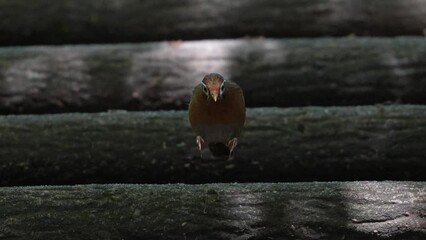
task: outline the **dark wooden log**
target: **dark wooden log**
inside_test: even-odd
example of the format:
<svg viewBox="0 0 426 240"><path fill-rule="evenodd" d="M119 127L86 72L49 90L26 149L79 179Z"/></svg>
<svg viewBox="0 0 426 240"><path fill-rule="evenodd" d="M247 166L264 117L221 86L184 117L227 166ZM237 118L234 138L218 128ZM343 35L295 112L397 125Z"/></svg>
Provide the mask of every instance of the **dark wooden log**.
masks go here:
<svg viewBox="0 0 426 240"><path fill-rule="evenodd" d="M422 182L335 182L331 183L279 183L184 185L101 185L46 187L0 188L0 237L4 239L194 239L338 239L356 240L360 239L417 240L426 238L426 184Z"/></svg>
<svg viewBox="0 0 426 240"><path fill-rule="evenodd" d="M245 91L247 105L251 107L269 106L342 105L357 105L396 102L418 104L426 104L426 41L421 38L369 39L346 38L342 39L294 40L247 40L153 43L140 45L55 47L0 48L0 113L37 113L78 111L82 112L102 111L110 109L186 109L193 88L208 72L219 72L227 78L238 82Z"/></svg>
<svg viewBox="0 0 426 240"><path fill-rule="evenodd" d="M426 106L372 106L368 107L317 108L267 109L249 109L246 125L233 161L215 161L201 160L195 145L195 136L190 129L186 111L155 112L84 114L32 115L4 116L0 118L0 186L21 185L96 183L163 183L258 182L332 180L426 180L424 172L426 166Z"/></svg>
<svg viewBox="0 0 426 240"><path fill-rule="evenodd" d="M221 0L182 0L178 2L171 0L158 1L154 0L119 0L115 1L99 0L64 0L60 1L36 0L30 2L23 0L0 0L0 45L85 43L132 42L180 39L196 39L229 38L248 36L281 37L344 36L352 34L366 36L423 35L426 27L426 8L422 0L366 0L350 1L318 0L314 1L304 0L266 0L262 1L250 0L233 1Z"/></svg>

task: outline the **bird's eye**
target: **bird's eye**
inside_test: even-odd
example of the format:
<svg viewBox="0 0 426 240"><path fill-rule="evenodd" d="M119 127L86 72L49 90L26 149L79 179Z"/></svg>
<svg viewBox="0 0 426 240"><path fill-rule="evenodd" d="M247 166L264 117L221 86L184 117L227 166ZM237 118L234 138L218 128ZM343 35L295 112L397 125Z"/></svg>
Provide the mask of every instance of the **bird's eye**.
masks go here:
<svg viewBox="0 0 426 240"><path fill-rule="evenodd" d="M209 92L207 86L203 85L203 91L207 96Z"/></svg>
<svg viewBox="0 0 426 240"><path fill-rule="evenodd" d="M223 82L220 88L220 94L221 96L224 92L225 91L224 82Z"/></svg>

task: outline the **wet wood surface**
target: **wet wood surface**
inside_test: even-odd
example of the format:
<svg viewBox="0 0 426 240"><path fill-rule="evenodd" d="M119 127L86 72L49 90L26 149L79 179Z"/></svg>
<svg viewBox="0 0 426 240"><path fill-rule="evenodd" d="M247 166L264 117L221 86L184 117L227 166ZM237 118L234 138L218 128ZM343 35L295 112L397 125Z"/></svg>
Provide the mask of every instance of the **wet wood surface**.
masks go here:
<svg viewBox="0 0 426 240"><path fill-rule="evenodd" d="M331 39L326 38L313 40L297 39L259 39L175 42L167 42L139 44L97 45L50 47L4 48L0 49L0 113L98 112L113 109L141 110L176 109L187 109L193 87L200 82L204 75L211 72L221 73L225 78L237 82L244 90L247 106L252 107L274 106L279 107L319 105L361 105L381 103L399 103L426 104L426 41L422 38L399 38L391 39L369 38L353 38Z"/></svg>
<svg viewBox="0 0 426 240"><path fill-rule="evenodd" d="M164 185L104 185L21 187L0 188L0 237L7 239L57 239L65 236L69 239L345 239L354 240L358 239L417 240L426 238L426 186L424 182L343 182L321 183L275 183L184 185L180 184Z"/></svg>
<svg viewBox="0 0 426 240"><path fill-rule="evenodd" d="M247 120L233 161L201 160L195 142L195 136L188 123L186 111L126 112L116 112L93 114L21 115L0 117L0 182L1 186L94 183L182 183L251 182L365 180L426 180L424 172L426 151L426 107L405 105L391 106L378 105L359 107L315 107L282 109L278 108L260 108L248 110Z"/></svg>
<svg viewBox="0 0 426 240"><path fill-rule="evenodd" d="M202 39L235 38L248 36L283 37L345 36L349 35L374 36L424 35L426 23L426 7L423 0L364 0L352 1L318 0L314 1L306 0L266 0L262 1L250 0L233 1L221 0L181 0L177 2L173 0L164 0L160 2L153 0L118 0L114 1L100 0L67 0L59 1L39 0L31 1L30 5L26 0L0 0L0 45L20 45L80 43L131 42L186 39Z"/></svg>

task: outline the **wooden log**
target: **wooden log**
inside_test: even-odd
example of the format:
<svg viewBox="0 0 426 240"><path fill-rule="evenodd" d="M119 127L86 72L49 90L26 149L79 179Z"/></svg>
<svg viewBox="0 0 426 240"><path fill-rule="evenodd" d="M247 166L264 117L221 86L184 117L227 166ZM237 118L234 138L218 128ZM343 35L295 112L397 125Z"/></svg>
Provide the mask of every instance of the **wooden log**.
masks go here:
<svg viewBox="0 0 426 240"><path fill-rule="evenodd" d="M426 186L424 182L334 182L330 183L278 183L182 185L98 185L48 187L0 188L0 236L5 239L194 239L342 239L355 240L359 239L416 240L426 238Z"/></svg>
<svg viewBox="0 0 426 240"><path fill-rule="evenodd" d="M237 40L151 43L147 44L49 47L7 48L0 49L0 113L34 113L82 111L87 112L120 109L134 110L141 109L186 109L193 88L208 72L219 72L229 79L238 82L245 91L246 102L249 107L272 106L339 105L359 105L392 102L419 104L426 104L426 41L422 38L370 39L344 38L345 39L289 40Z"/></svg>
<svg viewBox="0 0 426 240"><path fill-rule="evenodd" d="M195 137L190 128L185 111L133 112L118 112L95 114L21 115L0 117L0 185L37 185L93 183L180 183L308 181L351 180L426 180L424 172L426 166L426 106L366 106L362 107L317 107L282 109L277 108L249 109L246 125L233 161L215 161L201 160L195 144Z"/></svg>
<svg viewBox="0 0 426 240"><path fill-rule="evenodd" d="M194 39L231 38L249 36L280 37L345 36L350 34L371 36L423 35L426 24L426 8L422 0L360 0L356 1L346 0L341 1L329 0L304 1L294 0L266 0L262 1L248 0L233 2L222 0L210 1L182 0L177 3L172 0L164 0L160 2L153 0L119 0L115 1L99 0L66 0L54 2L47 0L34 0L30 4L24 0L0 0L0 45L86 43L134 42L180 39Z"/></svg>

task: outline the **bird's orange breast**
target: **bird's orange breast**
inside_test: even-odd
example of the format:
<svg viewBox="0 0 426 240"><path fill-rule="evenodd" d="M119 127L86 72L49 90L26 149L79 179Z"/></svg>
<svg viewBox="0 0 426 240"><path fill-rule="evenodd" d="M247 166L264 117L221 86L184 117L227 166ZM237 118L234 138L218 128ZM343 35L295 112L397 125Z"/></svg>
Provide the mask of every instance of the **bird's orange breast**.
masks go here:
<svg viewBox="0 0 426 240"><path fill-rule="evenodd" d="M229 127L232 129L234 137L238 137L245 122L245 103L242 90L234 83L229 83L222 97L215 102L212 98L208 98L206 94L202 90L201 84L194 89L189 108L189 118L191 125L196 133L201 135L203 131L202 127L211 126L216 126L214 125Z"/></svg>

